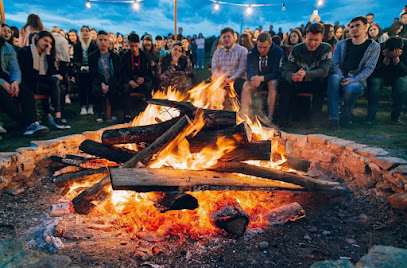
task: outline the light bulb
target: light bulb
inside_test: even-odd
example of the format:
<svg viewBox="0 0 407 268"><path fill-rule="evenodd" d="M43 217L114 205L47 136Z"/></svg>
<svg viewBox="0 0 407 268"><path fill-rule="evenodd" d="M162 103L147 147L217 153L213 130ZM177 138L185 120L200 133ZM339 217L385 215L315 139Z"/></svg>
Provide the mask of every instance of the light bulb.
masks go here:
<svg viewBox="0 0 407 268"><path fill-rule="evenodd" d="M251 6L249 5L247 8L246 13L247 15L251 15L253 12L253 10Z"/></svg>
<svg viewBox="0 0 407 268"><path fill-rule="evenodd" d="M132 5L133 10L134 10L138 11L140 8L140 4L139 3L135 1Z"/></svg>
<svg viewBox="0 0 407 268"><path fill-rule="evenodd" d="M214 10L217 11L220 9L219 3L217 2L214 7Z"/></svg>
<svg viewBox="0 0 407 268"><path fill-rule="evenodd" d="M87 0L86 4L84 5L88 8L91 8L91 5L90 0Z"/></svg>

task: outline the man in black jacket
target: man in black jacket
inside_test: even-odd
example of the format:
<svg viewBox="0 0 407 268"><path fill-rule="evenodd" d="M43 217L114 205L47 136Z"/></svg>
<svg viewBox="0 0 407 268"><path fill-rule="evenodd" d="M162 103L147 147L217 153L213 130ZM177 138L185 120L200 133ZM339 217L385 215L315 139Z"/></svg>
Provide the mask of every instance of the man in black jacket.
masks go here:
<svg viewBox="0 0 407 268"><path fill-rule="evenodd" d="M122 57L122 75L123 100L125 104L125 120L127 121L131 119L131 104L129 96L130 93L140 93L144 94L147 99L151 98L152 78L152 73L150 65L150 60L146 54L139 49L140 41L138 35L133 33L128 36L128 41L130 46L130 50Z"/></svg>
<svg viewBox="0 0 407 268"><path fill-rule="evenodd" d="M120 80L120 57L108 49L109 40L108 33L104 31L99 31L97 38L99 49L93 52L89 56L89 66L91 90L93 95L95 98L95 106L97 114L97 122L103 122L106 110L106 102L109 101L113 111L116 107L118 98L118 92ZM115 120L114 116L106 119L109 120Z"/></svg>
<svg viewBox="0 0 407 268"><path fill-rule="evenodd" d="M371 124L375 121L376 113L378 108L379 94L380 89L385 85L392 87L392 104L391 121L396 124L403 124L400 119L400 115L407 98L407 40L403 39L400 37L391 37L386 42L381 44L381 53L374 72L368 82L368 123Z"/></svg>

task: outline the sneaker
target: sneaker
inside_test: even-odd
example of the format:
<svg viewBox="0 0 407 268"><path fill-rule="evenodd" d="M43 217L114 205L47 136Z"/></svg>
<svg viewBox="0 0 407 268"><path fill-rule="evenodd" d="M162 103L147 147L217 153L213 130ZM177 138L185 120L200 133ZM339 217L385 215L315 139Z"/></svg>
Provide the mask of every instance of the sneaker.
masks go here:
<svg viewBox="0 0 407 268"><path fill-rule="evenodd" d="M55 125L55 121L53 117L52 116L48 116L48 125L50 126L54 126Z"/></svg>
<svg viewBox="0 0 407 268"><path fill-rule="evenodd" d="M107 122L113 123L111 122L115 122L119 119L115 116L112 116L111 119L107 120Z"/></svg>
<svg viewBox="0 0 407 268"><path fill-rule="evenodd" d="M65 95L65 103L67 104L71 104L70 96L68 95L69 94Z"/></svg>
<svg viewBox="0 0 407 268"><path fill-rule="evenodd" d="M87 111L85 107L82 107L80 113L80 115L87 115Z"/></svg>
<svg viewBox="0 0 407 268"><path fill-rule="evenodd" d="M4 129L4 128L1 124L0 126L0 134L4 134L7 133L6 129Z"/></svg>
<svg viewBox="0 0 407 268"><path fill-rule="evenodd" d="M103 118L102 117L98 117L96 120L96 122L100 123L104 122Z"/></svg>
<svg viewBox="0 0 407 268"><path fill-rule="evenodd" d="M93 106L89 106L87 110L87 114L90 115L94 115L94 113Z"/></svg>
<svg viewBox="0 0 407 268"><path fill-rule="evenodd" d="M45 136L49 131L49 129L45 126L40 125L38 122L35 122L28 126L23 134L24 136L29 137L36 137Z"/></svg>
<svg viewBox="0 0 407 268"><path fill-rule="evenodd" d="M63 122L64 121L60 118L56 118L55 121L55 128L62 130L65 129L69 129L72 127L70 126L65 122L67 121Z"/></svg>
<svg viewBox="0 0 407 268"><path fill-rule="evenodd" d="M337 120L330 120L330 124L328 129L333 131L337 131L341 129L340 128L339 121Z"/></svg>

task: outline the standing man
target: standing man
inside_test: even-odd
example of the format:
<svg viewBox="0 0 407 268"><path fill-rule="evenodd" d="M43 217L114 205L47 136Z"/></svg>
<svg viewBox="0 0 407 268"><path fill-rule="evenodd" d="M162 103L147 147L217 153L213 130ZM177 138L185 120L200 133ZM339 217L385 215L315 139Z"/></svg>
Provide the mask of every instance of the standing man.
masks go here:
<svg viewBox="0 0 407 268"><path fill-rule="evenodd" d="M277 96L277 80L280 75L279 69L282 56L282 49L272 42L270 34L266 32L259 34L256 46L250 50L247 56L247 80L244 84L241 96L241 111L242 115L248 115L251 101L251 95L254 90L267 90L268 92L267 102L268 108L268 118L271 124L273 117Z"/></svg>
<svg viewBox="0 0 407 268"><path fill-rule="evenodd" d="M386 42L381 44L381 53L375 70L368 82L368 123L371 124L374 122L378 108L379 94L380 89L385 85L387 86L391 86L392 90L392 103L391 122L397 124L404 124L400 119L400 115L407 98L407 40L400 37L390 37Z"/></svg>
<svg viewBox="0 0 407 268"><path fill-rule="evenodd" d="M246 71L247 49L235 43L234 36L234 30L230 28L225 28L221 31L220 42L222 43L223 47L215 51L212 58L212 74L215 79L222 75L225 75L224 85L228 84L234 81L236 91L241 91L244 81L243 77Z"/></svg>
<svg viewBox="0 0 407 268"><path fill-rule="evenodd" d="M314 127L318 127L316 118L320 116L324 99L324 94L325 90L324 85L325 80L329 72L332 56L332 49L330 45L326 43L322 43L324 28L322 24L318 23L308 25L306 32L306 37L305 42L294 46L287 60L284 76L279 86L279 92L280 96L279 101L280 123L282 127L289 125L289 113L292 108L291 102L297 93L313 93L311 116Z"/></svg>
<svg viewBox="0 0 407 268"><path fill-rule="evenodd" d="M183 30L183 28L181 27L179 27L178 30L177 40L181 41L183 38L183 34L182 36Z"/></svg>
<svg viewBox="0 0 407 268"><path fill-rule="evenodd" d="M349 25L352 38L340 41L336 46L332 62L331 75L328 80L328 98L330 130L340 130L339 118L341 121L341 125L344 127L351 125L353 107L358 97L366 87L366 80L373 72L379 57L380 51L380 45L367 37L366 33L368 28L367 19L362 16L353 18ZM341 119L339 116L338 104L340 99L339 95L341 90L343 90L343 104L341 110Z"/></svg>

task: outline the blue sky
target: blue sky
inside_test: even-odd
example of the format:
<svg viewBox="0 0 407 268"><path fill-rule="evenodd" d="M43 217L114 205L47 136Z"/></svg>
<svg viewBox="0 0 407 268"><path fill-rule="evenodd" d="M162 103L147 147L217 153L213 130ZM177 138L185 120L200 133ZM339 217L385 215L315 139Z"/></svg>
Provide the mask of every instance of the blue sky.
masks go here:
<svg viewBox="0 0 407 268"><path fill-rule="evenodd" d="M394 17L397 17L406 3L399 0L374 1L370 0L324 0L324 7L316 8L316 0L289 0L277 1L255 0L232 0L227 2L250 4L262 4L267 3L280 5L267 7L253 8L253 14L249 16L245 15L245 7L221 5L219 11L213 12L214 3L207 0L178 0L178 26L184 27L184 33L188 35L201 32L206 36L218 35L221 29L228 26L233 28L239 32L247 27L253 29L261 25L267 30L270 24L274 25L275 30L282 26L283 32L307 22L314 9L319 9L319 14L324 22L333 22L338 21L342 24L346 24L349 20L358 15L366 15L369 11L375 14L376 20L382 27L390 26ZM83 25L88 25L95 29L128 34L131 30L141 34L148 32L154 36L171 33L174 28L173 15L173 0L144 0L139 11L134 11L128 3L109 3L91 2L93 7L89 9L85 7L86 0L66 0L62 1L48 0L3 0L7 24L20 27L26 22L28 14L35 13L40 16L46 28L49 29L53 26L58 26L66 30L73 28L78 29ZM282 11L281 4L284 3L286 10Z"/></svg>

